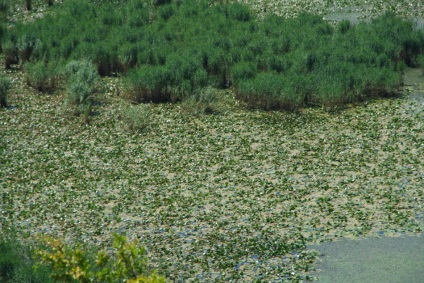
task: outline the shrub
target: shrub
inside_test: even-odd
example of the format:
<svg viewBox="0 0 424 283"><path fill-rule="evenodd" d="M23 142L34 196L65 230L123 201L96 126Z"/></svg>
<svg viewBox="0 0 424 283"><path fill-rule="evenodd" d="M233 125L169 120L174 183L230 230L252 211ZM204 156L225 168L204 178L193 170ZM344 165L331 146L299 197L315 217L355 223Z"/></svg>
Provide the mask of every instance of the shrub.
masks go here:
<svg viewBox="0 0 424 283"><path fill-rule="evenodd" d="M2 236L0 240L0 282L22 282L41 283L54 282L48 277L51 270L46 267L42 266L36 269L33 267L36 262L33 250L22 244L14 238L7 238Z"/></svg>
<svg viewBox="0 0 424 283"><path fill-rule="evenodd" d="M338 31L342 34L344 34L348 32L348 31L351 27L351 22L348 20L343 20L338 23Z"/></svg>
<svg viewBox="0 0 424 283"><path fill-rule="evenodd" d="M41 61L33 63L27 62L24 66L26 77L27 84L32 87L41 92L48 92L50 93L57 89L61 80L61 75L58 69L61 68L52 64L47 64Z"/></svg>
<svg viewBox="0 0 424 283"><path fill-rule="evenodd" d="M0 0L0 11L1 17L6 17L4 16L8 13L10 6L10 0Z"/></svg>
<svg viewBox="0 0 424 283"><path fill-rule="evenodd" d="M420 68L424 68L424 54L419 54L421 55L417 56L416 60L417 62L417 64Z"/></svg>
<svg viewBox="0 0 424 283"><path fill-rule="evenodd" d="M116 69L119 69L125 72L129 70L130 69L134 68L137 62L137 49L135 44L127 43L123 43L125 44L121 44L118 48L117 54L119 62L119 67Z"/></svg>
<svg viewBox="0 0 424 283"><path fill-rule="evenodd" d="M10 81L6 77L0 76L0 108L4 108L8 107L7 100L8 90L9 92L10 86Z"/></svg>
<svg viewBox="0 0 424 283"><path fill-rule="evenodd" d="M126 108L123 113L123 119L127 126L130 131L135 132L139 132L144 130L150 125L152 116L149 103L144 105L136 106Z"/></svg>
<svg viewBox="0 0 424 283"><path fill-rule="evenodd" d="M43 237L42 240L46 247L37 250L37 255L43 263L48 265L52 270L51 277L56 280L67 282L73 282L76 280L79 282L105 282L162 283L166 283L165 278L160 276L154 271L149 271L146 253L146 249L138 245L136 241L128 243L126 238L122 236L116 235L113 242L113 250L109 253L103 250L99 251L94 251L81 246L68 247L58 240L48 237Z"/></svg>
<svg viewBox="0 0 424 283"><path fill-rule="evenodd" d="M99 80L99 76L95 67L93 64L87 61L72 61L66 65L65 70L65 74L68 75L66 104L70 106L74 107L74 114L78 116L82 115L84 119L88 119L88 117L91 111L92 101L93 96L96 90L96 85Z"/></svg>

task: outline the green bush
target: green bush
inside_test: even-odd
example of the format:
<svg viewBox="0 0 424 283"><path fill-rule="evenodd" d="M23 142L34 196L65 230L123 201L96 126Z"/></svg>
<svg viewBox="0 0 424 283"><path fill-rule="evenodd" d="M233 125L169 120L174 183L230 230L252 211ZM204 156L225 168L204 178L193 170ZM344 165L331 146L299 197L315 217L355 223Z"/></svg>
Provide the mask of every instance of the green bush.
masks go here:
<svg viewBox="0 0 424 283"><path fill-rule="evenodd" d="M38 268L34 268L35 263L37 262L34 256L34 251L30 248L25 246L15 239L13 238L5 238L3 235L0 240L0 282L20 283L24 282L39 283L44 283L53 282L49 276L51 270L45 266L41 266Z"/></svg>
<svg viewBox="0 0 424 283"><path fill-rule="evenodd" d="M149 104L146 104L135 107L136 106L126 108L123 113L123 120L126 124L129 130L133 132L139 132L144 130L150 125L152 117L152 115Z"/></svg>
<svg viewBox="0 0 424 283"><path fill-rule="evenodd" d="M0 14L3 19L8 12L10 7L10 0L0 0Z"/></svg>
<svg viewBox="0 0 424 283"><path fill-rule="evenodd" d="M88 119L91 111L93 96L96 91L97 84L99 80L99 76L95 67L93 64L87 61L72 61L66 65L65 69L65 73L68 79L66 90L67 94L66 99L66 104L74 108L74 114L78 116L82 115L84 119Z"/></svg>
<svg viewBox="0 0 424 283"><path fill-rule="evenodd" d="M61 81L61 75L59 70L60 66L50 65L52 64L47 64L41 61L33 63L27 62L24 66L26 77L26 81L28 85L32 87L41 92L45 92L50 93L54 91L58 88Z"/></svg>
<svg viewBox="0 0 424 283"><path fill-rule="evenodd" d="M112 283L117 282L140 283L166 283L165 278L156 274L156 272L149 269L146 255L147 253L145 247L139 246L136 241L132 242L128 242L126 238L122 236L116 235L113 242L113 249L109 252L102 250L98 251L85 247L77 245L73 247L65 246L61 241L48 237L42 237L42 242L45 246L38 249L36 253L41 262L51 268L51 277L61 282L108 282Z"/></svg>
<svg viewBox="0 0 424 283"><path fill-rule="evenodd" d="M10 80L3 76L0 76L0 108L4 108L8 107L7 100L8 90L9 92L10 86Z"/></svg>

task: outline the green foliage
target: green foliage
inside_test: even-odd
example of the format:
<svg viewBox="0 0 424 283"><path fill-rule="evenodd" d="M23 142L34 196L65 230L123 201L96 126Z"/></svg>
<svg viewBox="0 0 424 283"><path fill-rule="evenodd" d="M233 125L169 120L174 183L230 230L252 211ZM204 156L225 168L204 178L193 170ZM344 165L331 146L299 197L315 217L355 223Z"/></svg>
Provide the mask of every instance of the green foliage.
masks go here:
<svg viewBox="0 0 424 283"><path fill-rule="evenodd" d="M208 114L213 114L219 112L221 107L220 99L219 94L217 89L210 87L206 87L197 91L190 97L186 99L183 103L183 107L186 111L195 114L193 115Z"/></svg>
<svg viewBox="0 0 424 283"><path fill-rule="evenodd" d="M422 67L424 72L424 54L420 54L422 55L417 56L416 62L417 60L417 64L421 69Z"/></svg>
<svg viewBox="0 0 424 283"><path fill-rule="evenodd" d="M17 48L19 53L19 57L22 63L24 63L28 60L29 60L32 53L35 48L37 48L37 45L41 44L34 36L26 34L24 34L18 39L17 44Z"/></svg>
<svg viewBox="0 0 424 283"><path fill-rule="evenodd" d="M56 280L64 282L105 282L162 283L166 282L164 278L149 270L146 254L146 249L135 242L128 242L124 236L116 235L113 242L113 250L107 253L105 250L95 251L80 246L68 247L61 241L48 237L43 237L41 241L45 244L45 248L38 248L37 255L43 264L47 264L52 270L51 277Z"/></svg>
<svg viewBox="0 0 424 283"><path fill-rule="evenodd" d="M127 74L128 93L132 100L140 102L159 102L184 100L205 87L227 88L232 85L240 98L252 105L275 109L279 107L287 108L344 103L395 91L401 82L398 78L405 66L413 67L419 65L417 57L424 50L424 32L415 30L411 21L404 20L391 13L387 13L368 23L362 23L355 26L344 20L335 27L324 21L321 16L302 13L295 18L287 19L271 14L258 21L246 5L238 3L211 3L205 0L169 1L129 0L117 5L112 1L101 1L102 6L80 0L70 0L63 3L55 12L29 25L21 24L7 34L8 40L4 40L7 62L11 62L17 58L24 62L50 64L57 61L84 60L91 62L95 65L100 75L112 75L118 72ZM365 81L356 69L373 74ZM273 81L265 93L260 92L265 88L264 81ZM284 86L275 83L277 79L286 82ZM388 79L383 79L374 73L384 74ZM279 103L275 102L276 97L283 98Z"/></svg>
<svg viewBox="0 0 424 283"><path fill-rule="evenodd" d="M7 13L10 6L10 0L0 0L0 13Z"/></svg>
<svg viewBox="0 0 424 283"><path fill-rule="evenodd" d="M2 46L1 45L3 54L4 52L5 58L5 69L10 69L12 65L13 64L17 64L19 59L18 54L18 49L16 46L15 38L13 37L14 36L10 37L5 36L5 39L3 39Z"/></svg>
<svg viewBox="0 0 424 283"><path fill-rule="evenodd" d="M9 92L10 86L10 80L3 76L0 76L0 108L4 108L8 107L7 100L8 90Z"/></svg>
<svg viewBox="0 0 424 283"><path fill-rule="evenodd" d="M146 66L146 67L135 70L130 73L127 78L127 82L130 88L129 92L129 96L133 101L138 102L158 102L169 101L171 97L169 89L169 84L171 75L168 69L163 66Z"/></svg>
<svg viewBox="0 0 424 283"><path fill-rule="evenodd" d="M251 80L240 81L238 85L237 95L240 99L244 100L254 107L258 107L267 110L283 109L290 110L300 107L303 103L304 97L295 92L296 85L292 86L290 81L285 79L276 73L270 72L263 72Z"/></svg>
<svg viewBox="0 0 424 283"><path fill-rule="evenodd" d="M66 65L65 70L65 75L67 76L68 80L66 89L67 93L66 101L67 105L74 107L74 114L78 116L82 115L84 119L88 119L91 111L92 101L93 96L96 91L96 85L99 80L99 76L95 67L93 64L87 61L72 61Z"/></svg>
<svg viewBox="0 0 424 283"><path fill-rule="evenodd" d="M149 103L135 107L129 107L124 110L123 115L123 120L126 124L129 130L133 132L138 132L142 131L148 127L150 125L152 116Z"/></svg>
<svg viewBox="0 0 424 283"><path fill-rule="evenodd" d="M61 67L50 64L47 64L41 61L34 62L36 63L29 62L24 65L24 67L26 74L26 78L27 84L41 92L52 92L58 88L61 80L61 75L58 69Z"/></svg>
<svg viewBox="0 0 424 283"><path fill-rule="evenodd" d="M42 265L38 268L32 268L36 261L33 257L33 252L30 248L26 247L14 238L7 238L2 236L0 240L0 282L20 283L24 282L41 283L53 282L49 277L50 270Z"/></svg>

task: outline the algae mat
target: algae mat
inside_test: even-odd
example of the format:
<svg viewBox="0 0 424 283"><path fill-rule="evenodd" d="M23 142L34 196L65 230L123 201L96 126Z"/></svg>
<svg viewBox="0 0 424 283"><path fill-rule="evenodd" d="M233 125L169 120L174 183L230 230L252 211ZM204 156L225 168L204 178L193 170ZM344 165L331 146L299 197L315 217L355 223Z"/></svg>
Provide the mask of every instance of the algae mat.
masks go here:
<svg viewBox="0 0 424 283"><path fill-rule="evenodd" d="M336 242L329 242L309 247L316 250L320 253L320 259L316 271L311 275L319 277L319 282L370 283L420 283L424 282L424 236L419 236L386 237L380 238L369 238L358 240L343 240Z"/></svg>

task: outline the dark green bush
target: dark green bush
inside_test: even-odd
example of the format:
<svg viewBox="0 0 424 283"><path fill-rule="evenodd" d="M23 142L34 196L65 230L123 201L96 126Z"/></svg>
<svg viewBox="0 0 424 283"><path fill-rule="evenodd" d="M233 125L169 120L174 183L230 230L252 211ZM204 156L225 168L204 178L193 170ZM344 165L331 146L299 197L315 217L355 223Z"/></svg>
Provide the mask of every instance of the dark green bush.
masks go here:
<svg viewBox="0 0 424 283"><path fill-rule="evenodd" d="M5 15L8 13L10 6L10 0L0 0L0 13L2 18L6 16Z"/></svg>
<svg viewBox="0 0 424 283"><path fill-rule="evenodd" d="M7 98L8 92L10 88L10 80L3 76L0 76L0 108L4 108L8 107Z"/></svg>
<svg viewBox="0 0 424 283"><path fill-rule="evenodd" d="M40 266L36 270L33 266L37 263L33 256L34 253L32 249L23 245L15 239L2 237L0 240L0 282L20 283L24 282L33 283L43 283L54 282L49 277L51 270L44 266Z"/></svg>
<svg viewBox="0 0 424 283"><path fill-rule="evenodd" d="M351 22L348 20L343 20L338 23L338 32L342 33L340 34L345 34L351 27Z"/></svg>
<svg viewBox="0 0 424 283"><path fill-rule="evenodd" d="M234 82L237 82L244 81L252 79L256 76L258 72L257 65L252 62L251 62L242 61L235 64L231 67L231 77Z"/></svg>

